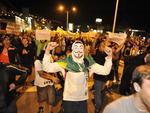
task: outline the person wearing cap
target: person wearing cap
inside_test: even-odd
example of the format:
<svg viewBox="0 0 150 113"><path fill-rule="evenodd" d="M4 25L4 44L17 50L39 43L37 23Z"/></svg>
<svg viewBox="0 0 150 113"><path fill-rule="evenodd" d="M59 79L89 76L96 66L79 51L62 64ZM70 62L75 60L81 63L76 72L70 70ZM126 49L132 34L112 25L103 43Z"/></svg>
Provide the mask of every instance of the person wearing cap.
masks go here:
<svg viewBox="0 0 150 113"><path fill-rule="evenodd" d="M45 53L43 60L43 69L44 71L53 73L57 72L61 72L65 80L64 86L63 99L63 105L64 113L87 113L87 107L88 91L88 87L87 83L88 75L90 76L94 73L105 75L108 75L110 72L112 64L112 51L110 48L106 48L106 52L108 56L105 58L106 60L104 64L104 66L97 64L90 55L85 56L84 51L84 44L80 41L75 41L72 45L72 50L71 55L67 56L66 58L53 63L51 63L49 59L50 59L51 56L50 51L59 45L55 42L50 42L47 47Z"/></svg>

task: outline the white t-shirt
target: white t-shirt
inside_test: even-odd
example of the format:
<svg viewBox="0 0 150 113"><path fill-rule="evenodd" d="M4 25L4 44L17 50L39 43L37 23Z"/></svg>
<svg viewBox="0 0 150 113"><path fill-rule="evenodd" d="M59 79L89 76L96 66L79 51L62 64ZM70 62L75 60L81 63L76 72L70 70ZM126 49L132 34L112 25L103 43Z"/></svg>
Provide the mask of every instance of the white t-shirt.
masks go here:
<svg viewBox="0 0 150 113"><path fill-rule="evenodd" d="M49 85L53 85L53 82L49 80L45 79L41 77L40 76L38 73L38 71L44 70L42 68L42 64L40 60L36 60L34 63L35 67L35 79L34 84L35 86L44 87Z"/></svg>
<svg viewBox="0 0 150 113"><path fill-rule="evenodd" d="M122 97L120 98L115 101L114 101L105 107L104 112L102 113L149 113L147 112L143 112L138 110L135 106L134 101L133 103L134 99L133 101L134 95L130 95L132 96Z"/></svg>

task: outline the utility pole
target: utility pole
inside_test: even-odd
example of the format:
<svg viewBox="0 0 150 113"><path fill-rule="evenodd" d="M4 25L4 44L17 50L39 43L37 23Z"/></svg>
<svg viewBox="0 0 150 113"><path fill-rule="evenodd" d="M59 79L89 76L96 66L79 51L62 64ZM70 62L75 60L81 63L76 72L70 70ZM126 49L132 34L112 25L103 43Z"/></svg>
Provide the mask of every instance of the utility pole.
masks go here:
<svg viewBox="0 0 150 113"><path fill-rule="evenodd" d="M116 3L115 13L114 18L113 27L112 32L114 33L115 32L116 22L118 9L119 0L117 0Z"/></svg>
<svg viewBox="0 0 150 113"><path fill-rule="evenodd" d="M66 20L66 29L68 32L68 28L69 18L69 11L67 9L67 13L66 11L67 15Z"/></svg>

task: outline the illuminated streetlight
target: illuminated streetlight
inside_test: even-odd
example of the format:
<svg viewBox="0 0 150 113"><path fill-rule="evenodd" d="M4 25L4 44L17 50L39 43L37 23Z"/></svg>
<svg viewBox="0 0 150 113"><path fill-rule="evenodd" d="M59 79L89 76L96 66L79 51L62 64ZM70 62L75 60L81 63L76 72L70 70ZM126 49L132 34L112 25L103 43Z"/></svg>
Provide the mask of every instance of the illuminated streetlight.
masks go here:
<svg viewBox="0 0 150 113"><path fill-rule="evenodd" d="M101 28L102 19L100 18L96 18L95 23L96 21L97 28L97 32L100 32Z"/></svg>
<svg viewBox="0 0 150 113"><path fill-rule="evenodd" d="M59 11L64 11L64 6L62 5L61 4L58 8Z"/></svg>
<svg viewBox="0 0 150 113"><path fill-rule="evenodd" d="M96 18L96 23L101 23L102 21L102 19L100 18Z"/></svg>
<svg viewBox="0 0 150 113"><path fill-rule="evenodd" d="M65 9L67 15L66 16L66 29L68 32L69 22L69 14L70 10L67 8L66 7L66 11L65 8L63 5L59 5L58 9L60 10L58 11L64 11ZM72 12L76 12L77 10L77 9L74 5L71 9Z"/></svg>
<svg viewBox="0 0 150 113"><path fill-rule="evenodd" d="M75 12L77 11L77 9L74 5L74 7L72 7L72 11Z"/></svg>

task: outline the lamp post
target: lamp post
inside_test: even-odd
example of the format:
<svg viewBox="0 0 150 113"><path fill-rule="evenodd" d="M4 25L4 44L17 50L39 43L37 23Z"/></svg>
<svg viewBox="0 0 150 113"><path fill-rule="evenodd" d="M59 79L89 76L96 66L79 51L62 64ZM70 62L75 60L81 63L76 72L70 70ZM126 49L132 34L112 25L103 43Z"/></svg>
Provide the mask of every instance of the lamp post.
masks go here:
<svg viewBox="0 0 150 113"><path fill-rule="evenodd" d="M67 12L66 23L66 30L68 31L69 18L69 11L67 10L66 14Z"/></svg>
<svg viewBox="0 0 150 113"><path fill-rule="evenodd" d="M113 27L112 32L114 33L115 32L116 22L117 15L118 9L119 0L117 0L116 3L115 13L114 18Z"/></svg>
<svg viewBox="0 0 150 113"><path fill-rule="evenodd" d="M102 20L101 18L96 18L95 22L96 22L97 27L97 31L100 32Z"/></svg>
<svg viewBox="0 0 150 113"><path fill-rule="evenodd" d="M58 7L59 11L64 11L64 9L66 12L66 29L68 32L69 20L69 14L71 10L73 12L76 12L77 10L77 9L74 5L71 9L70 11L69 9L67 7L66 11L65 8L63 5L61 5Z"/></svg>

